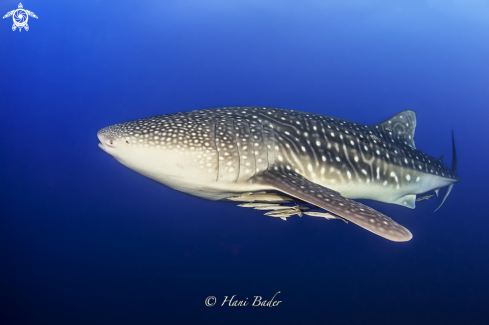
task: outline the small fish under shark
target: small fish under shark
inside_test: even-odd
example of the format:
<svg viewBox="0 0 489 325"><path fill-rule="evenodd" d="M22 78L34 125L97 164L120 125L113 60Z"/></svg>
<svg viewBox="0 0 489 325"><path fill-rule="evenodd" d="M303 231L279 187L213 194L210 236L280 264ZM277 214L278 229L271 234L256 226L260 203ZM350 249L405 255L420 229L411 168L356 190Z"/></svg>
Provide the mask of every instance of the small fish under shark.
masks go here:
<svg viewBox="0 0 489 325"><path fill-rule="evenodd" d="M227 107L192 111L152 117L114 125L101 129L98 133L99 147L130 169L174 189L196 196L212 200L228 200L246 202L288 202L292 199L318 207L392 241L408 241L413 237L410 231L383 214L352 199L367 199L396 204L411 208L415 207L416 195L449 186L440 208L458 178L456 171L457 163L454 139L452 134L453 160L451 169L445 166L441 159L436 159L416 149L414 141L416 118L414 111L403 111L379 124L366 125L328 116L284 109L261 107ZM278 210L270 214L285 218L290 213L301 214L300 210Z"/></svg>

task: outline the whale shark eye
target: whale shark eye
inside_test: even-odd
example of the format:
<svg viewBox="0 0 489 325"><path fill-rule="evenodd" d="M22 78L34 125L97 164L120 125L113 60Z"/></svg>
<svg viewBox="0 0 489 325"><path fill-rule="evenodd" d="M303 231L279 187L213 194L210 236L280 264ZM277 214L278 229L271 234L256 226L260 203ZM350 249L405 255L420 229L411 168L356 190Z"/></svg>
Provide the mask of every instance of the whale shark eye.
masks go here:
<svg viewBox="0 0 489 325"><path fill-rule="evenodd" d="M126 143L129 144L129 142L130 141L126 140Z"/></svg>
<svg viewBox="0 0 489 325"><path fill-rule="evenodd" d="M113 145L113 140L110 140L110 145Z"/></svg>

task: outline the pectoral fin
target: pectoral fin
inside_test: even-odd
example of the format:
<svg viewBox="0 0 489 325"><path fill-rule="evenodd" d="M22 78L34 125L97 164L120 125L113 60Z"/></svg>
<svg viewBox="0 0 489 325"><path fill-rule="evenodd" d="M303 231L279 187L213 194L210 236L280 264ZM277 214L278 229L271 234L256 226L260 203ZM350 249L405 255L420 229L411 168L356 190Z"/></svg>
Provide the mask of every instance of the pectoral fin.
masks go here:
<svg viewBox="0 0 489 325"><path fill-rule="evenodd" d="M297 173L283 170L275 166L273 170L268 170L254 177L253 182L268 186L284 193L320 207L356 224L378 235L390 240L399 242L411 240L412 236L411 232L397 223L390 218L375 210L358 202L345 198L339 193L330 189L309 181Z"/></svg>

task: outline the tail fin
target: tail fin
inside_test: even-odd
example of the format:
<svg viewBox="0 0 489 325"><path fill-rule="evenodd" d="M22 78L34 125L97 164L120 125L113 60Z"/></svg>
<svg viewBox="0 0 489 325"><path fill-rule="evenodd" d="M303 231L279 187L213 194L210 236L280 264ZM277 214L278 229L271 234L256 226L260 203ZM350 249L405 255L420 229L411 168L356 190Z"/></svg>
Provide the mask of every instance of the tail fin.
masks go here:
<svg viewBox="0 0 489 325"><path fill-rule="evenodd" d="M450 184L448 187L447 191L442 201L438 207L434 210L434 212L438 211L444 203L446 199L450 193L452 189L454 184Z"/></svg>
<svg viewBox="0 0 489 325"><path fill-rule="evenodd" d="M452 149L453 153L452 160L452 171L456 172L457 168L457 157L453 129L452 132ZM434 211L435 212L440 209L443 204L450 193L452 189L454 184L450 184L448 187L447 191L441 203L440 204Z"/></svg>

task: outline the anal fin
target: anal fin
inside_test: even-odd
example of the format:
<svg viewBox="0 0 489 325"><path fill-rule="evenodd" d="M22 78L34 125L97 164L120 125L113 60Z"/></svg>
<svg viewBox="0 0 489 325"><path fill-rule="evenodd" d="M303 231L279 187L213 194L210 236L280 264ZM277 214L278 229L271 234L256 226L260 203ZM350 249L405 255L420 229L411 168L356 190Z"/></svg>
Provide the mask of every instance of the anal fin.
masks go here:
<svg viewBox="0 0 489 325"><path fill-rule="evenodd" d="M387 239L398 242L407 241L413 237L410 231L383 214L373 209L358 202L345 198L339 193L310 181L295 172L287 171L275 166L273 170L268 170L254 177L253 182L268 186L284 193L320 207L356 224L363 228Z"/></svg>

